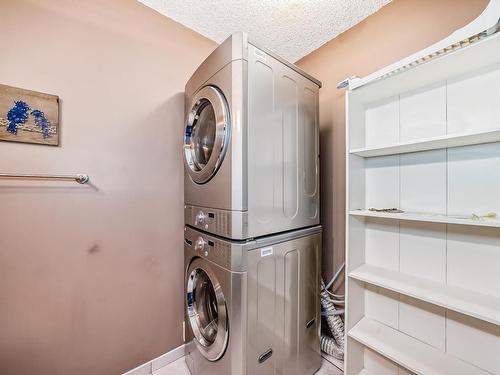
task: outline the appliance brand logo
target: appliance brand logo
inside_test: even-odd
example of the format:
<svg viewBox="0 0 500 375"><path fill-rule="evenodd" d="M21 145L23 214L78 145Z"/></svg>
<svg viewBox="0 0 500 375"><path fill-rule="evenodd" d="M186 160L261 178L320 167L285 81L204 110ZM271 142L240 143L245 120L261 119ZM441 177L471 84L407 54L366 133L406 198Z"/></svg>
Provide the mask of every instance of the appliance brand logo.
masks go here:
<svg viewBox="0 0 500 375"><path fill-rule="evenodd" d="M261 257L264 257L269 256L273 254L273 248L271 247L266 247L261 249Z"/></svg>

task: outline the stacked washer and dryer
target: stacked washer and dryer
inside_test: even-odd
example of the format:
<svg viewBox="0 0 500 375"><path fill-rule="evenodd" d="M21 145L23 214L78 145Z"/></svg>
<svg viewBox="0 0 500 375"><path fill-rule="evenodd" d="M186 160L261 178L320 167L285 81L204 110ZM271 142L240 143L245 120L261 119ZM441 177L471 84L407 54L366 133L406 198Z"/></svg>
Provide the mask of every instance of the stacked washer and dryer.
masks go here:
<svg viewBox="0 0 500 375"><path fill-rule="evenodd" d="M321 228L319 224L319 178L318 93L321 83L298 68L250 41L243 32L226 39L198 68L186 85L186 125L184 137L185 181L185 233L186 362L193 375L314 374L321 365L319 340L320 334L320 270Z"/></svg>

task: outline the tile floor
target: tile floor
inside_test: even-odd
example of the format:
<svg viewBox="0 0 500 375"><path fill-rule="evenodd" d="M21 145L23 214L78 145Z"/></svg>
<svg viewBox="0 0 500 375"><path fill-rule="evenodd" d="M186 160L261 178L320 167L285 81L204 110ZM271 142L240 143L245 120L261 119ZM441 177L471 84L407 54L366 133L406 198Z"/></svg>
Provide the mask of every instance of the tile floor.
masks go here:
<svg viewBox="0 0 500 375"><path fill-rule="evenodd" d="M181 358L176 361L154 372L153 371L153 375L190 375L189 371L183 358ZM344 373L336 367L327 360L323 359L323 363L321 369L315 375L341 375Z"/></svg>

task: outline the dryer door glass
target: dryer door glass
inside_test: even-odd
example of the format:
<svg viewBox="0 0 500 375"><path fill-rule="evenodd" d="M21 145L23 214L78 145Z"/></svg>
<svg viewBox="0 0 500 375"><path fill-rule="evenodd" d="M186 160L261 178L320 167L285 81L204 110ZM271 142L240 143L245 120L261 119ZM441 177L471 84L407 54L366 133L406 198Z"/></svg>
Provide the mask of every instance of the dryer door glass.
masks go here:
<svg viewBox="0 0 500 375"><path fill-rule="evenodd" d="M220 358L223 354L227 345L228 335L226 304L220 285L215 281L215 275L208 270L206 271L201 268L193 268L189 274L187 285L187 311L190 325L201 353L209 360L214 361Z"/></svg>
<svg viewBox="0 0 500 375"><path fill-rule="evenodd" d="M206 99L198 112L198 118L192 132L191 138L194 154L193 162L196 164L198 170L202 169L207 165L213 150L215 138L215 115L213 107Z"/></svg>
<svg viewBox="0 0 500 375"><path fill-rule="evenodd" d="M230 126L228 106L224 97L220 90L213 86L205 86L194 96L190 111L188 115L184 139L184 154L187 170L193 181L199 184L205 183L213 177L222 163L226 150L229 138L229 132Z"/></svg>

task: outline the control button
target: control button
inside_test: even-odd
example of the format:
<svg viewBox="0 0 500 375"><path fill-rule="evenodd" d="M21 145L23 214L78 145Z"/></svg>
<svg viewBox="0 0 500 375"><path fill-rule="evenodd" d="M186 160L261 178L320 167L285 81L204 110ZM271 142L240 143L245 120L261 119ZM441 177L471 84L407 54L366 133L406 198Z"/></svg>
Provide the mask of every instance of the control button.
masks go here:
<svg viewBox="0 0 500 375"><path fill-rule="evenodd" d="M207 217L207 216L203 211L199 211L195 218L195 220L194 225L203 224L204 224Z"/></svg>
<svg viewBox="0 0 500 375"><path fill-rule="evenodd" d="M195 246L195 250L200 251L202 251L204 249L205 245L205 241L200 235L196 241Z"/></svg>

